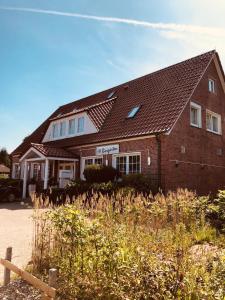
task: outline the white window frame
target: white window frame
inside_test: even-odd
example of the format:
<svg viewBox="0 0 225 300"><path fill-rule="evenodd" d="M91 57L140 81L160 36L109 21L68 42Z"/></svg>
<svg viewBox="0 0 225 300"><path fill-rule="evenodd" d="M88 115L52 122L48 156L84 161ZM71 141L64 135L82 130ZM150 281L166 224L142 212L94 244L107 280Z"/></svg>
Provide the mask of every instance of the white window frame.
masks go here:
<svg viewBox="0 0 225 300"><path fill-rule="evenodd" d="M194 127L201 128L202 128L202 113L201 106L197 104L194 102L190 102L190 125ZM197 114L198 124L196 124L192 123L191 116L191 108L193 108L197 110Z"/></svg>
<svg viewBox="0 0 225 300"><path fill-rule="evenodd" d="M116 167L116 159L117 157L121 157L125 156L126 158L126 175L131 174L140 174L142 172L141 157L141 152L130 152L128 153L121 153L112 155L112 165L115 169ZM138 173L129 173L129 156L140 156L140 172Z"/></svg>
<svg viewBox="0 0 225 300"><path fill-rule="evenodd" d="M208 80L208 89L210 93L216 93L216 83L214 79L210 78Z"/></svg>
<svg viewBox="0 0 225 300"><path fill-rule="evenodd" d="M209 132L220 135L222 134L221 118L221 115L218 114L209 110L206 110L206 130ZM218 120L218 131L214 131L213 129L207 128L207 116L208 114L212 116L217 118Z"/></svg>
<svg viewBox="0 0 225 300"><path fill-rule="evenodd" d="M102 159L103 165L104 163L103 156L101 155L97 156L90 156L82 157L81 160L80 176L80 178L84 180L85 178L83 174L85 166L85 160L90 159L92 159L92 161L95 159Z"/></svg>

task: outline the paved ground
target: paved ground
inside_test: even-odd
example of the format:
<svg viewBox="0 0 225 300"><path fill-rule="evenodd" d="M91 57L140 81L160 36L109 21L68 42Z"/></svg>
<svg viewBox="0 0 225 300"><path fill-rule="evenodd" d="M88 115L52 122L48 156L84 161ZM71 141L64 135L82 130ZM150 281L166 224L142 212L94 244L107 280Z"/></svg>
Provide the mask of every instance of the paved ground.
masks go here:
<svg viewBox="0 0 225 300"><path fill-rule="evenodd" d="M12 262L20 267L24 267L29 261L31 257L31 247L33 226L32 225L32 218L31 218L33 211L27 204L15 203L1 203L0 206L0 257L4 258L6 249L9 245L13 247L13 255ZM3 269L0 264L0 282L2 281Z"/></svg>

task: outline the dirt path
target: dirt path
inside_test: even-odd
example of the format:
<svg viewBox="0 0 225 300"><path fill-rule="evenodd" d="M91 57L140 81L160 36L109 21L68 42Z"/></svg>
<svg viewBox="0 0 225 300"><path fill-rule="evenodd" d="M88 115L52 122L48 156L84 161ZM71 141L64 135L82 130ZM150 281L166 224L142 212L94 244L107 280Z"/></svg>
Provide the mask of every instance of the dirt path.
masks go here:
<svg viewBox="0 0 225 300"><path fill-rule="evenodd" d="M31 257L32 228L32 218L33 208L27 208L27 205L23 205L20 203L6 203L4 204L0 204L0 257L4 257L6 248L9 246L13 246L13 255L12 262L20 267L24 267L29 261ZM2 281L3 269L0 265L0 282Z"/></svg>

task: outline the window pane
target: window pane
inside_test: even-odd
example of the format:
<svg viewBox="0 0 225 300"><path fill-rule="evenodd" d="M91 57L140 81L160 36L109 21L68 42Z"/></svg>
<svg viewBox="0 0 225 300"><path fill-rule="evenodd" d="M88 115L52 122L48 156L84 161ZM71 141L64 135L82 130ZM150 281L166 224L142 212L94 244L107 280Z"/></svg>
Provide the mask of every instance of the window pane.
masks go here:
<svg viewBox="0 0 225 300"><path fill-rule="evenodd" d="M120 157L116 157L116 169L120 171L119 172L123 175L126 174L126 161L127 157L125 156L118 156Z"/></svg>
<svg viewBox="0 0 225 300"><path fill-rule="evenodd" d="M198 110L196 108L192 107L191 108L191 124L198 125Z"/></svg>
<svg viewBox="0 0 225 300"><path fill-rule="evenodd" d="M140 155L136 155L134 156L129 156L129 173L140 173Z"/></svg>
<svg viewBox="0 0 225 300"><path fill-rule="evenodd" d="M216 132L218 132L218 118L214 116L212 116L212 130Z"/></svg>
<svg viewBox="0 0 225 300"><path fill-rule="evenodd" d="M60 136L64 136L66 132L66 122L64 121L60 123Z"/></svg>
<svg viewBox="0 0 225 300"><path fill-rule="evenodd" d="M58 129L58 127L59 129L58 124L54 124L53 127L53 138L59 137L58 136L59 134Z"/></svg>
<svg viewBox="0 0 225 300"><path fill-rule="evenodd" d="M71 119L70 121L69 119L69 134L75 134L75 119Z"/></svg>
<svg viewBox="0 0 225 300"><path fill-rule="evenodd" d="M211 92L215 92L215 81L211 79L209 81L209 91Z"/></svg>
<svg viewBox="0 0 225 300"><path fill-rule="evenodd" d="M15 179L19 179L20 171L20 169L19 164L15 164L15 172L14 177Z"/></svg>
<svg viewBox="0 0 225 300"><path fill-rule="evenodd" d="M90 165L94 164L93 163L93 159L85 159L85 166Z"/></svg>
<svg viewBox="0 0 225 300"><path fill-rule="evenodd" d="M39 168L40 170L39 164L34 164L33 167L33 179L34 177L37 181L39 177Z"/></svg>
<svg viewBox="0 0 225 300"><path fill-rule="evenodd" d="M102 158L95 158L94 163L95 164L102 165Z"/></svg>
<svg viewBox="0 0 225 300"><path fill-rule="evenodd" d="M140 106L136 106L138 107L131 108L133 109L129 112L127 117L130 118L132 118L136 115L140 108Z"/></svg>
<svg viewBox="0 0 225 300"><path fill-rule="evenodd" d="M212 130L211 125L211 115L207 113L206 118L206 125L208 130Z"/></svg>
<svg viewBox="0 0 225 300"><path fill-rule="evenodd" d="M85 131L84 130L84 117L80 117L79 119L78 117L78 131L77 129L78 133Z"/></svg>

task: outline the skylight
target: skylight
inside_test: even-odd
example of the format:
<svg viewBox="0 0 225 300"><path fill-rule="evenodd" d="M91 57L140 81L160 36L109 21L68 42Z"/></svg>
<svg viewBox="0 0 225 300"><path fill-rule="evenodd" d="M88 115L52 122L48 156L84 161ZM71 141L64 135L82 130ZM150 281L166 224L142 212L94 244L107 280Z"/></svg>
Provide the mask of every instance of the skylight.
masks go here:
<svg viewBox="0 0 225 300"><path fill-rule="evenodd" d="M128 113L127 118L132 118L136 115L140 108L140 104L139 106L137 106L131 109L132 110Z"/></svg>
<svg viewBox="0 0 225 300"><path fill-rule="evenodd" d="M115 91L114 91L110 92L110 93L107 97L107 99L110 99L115 93Z"/></svg>

